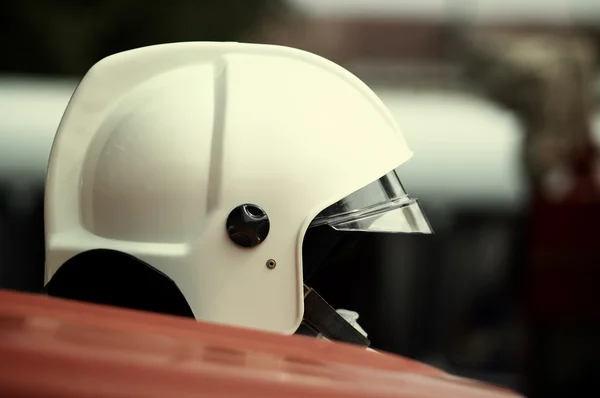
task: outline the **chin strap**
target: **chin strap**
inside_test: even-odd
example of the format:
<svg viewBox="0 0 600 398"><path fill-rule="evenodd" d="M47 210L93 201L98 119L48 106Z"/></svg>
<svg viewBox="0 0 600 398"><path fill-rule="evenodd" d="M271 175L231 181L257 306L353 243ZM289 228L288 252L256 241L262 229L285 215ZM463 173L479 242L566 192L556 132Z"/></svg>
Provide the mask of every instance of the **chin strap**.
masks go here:
<svg viewBox="0 0 600 398"><path fill-rule="evenodd" d="M346 310L341 310L337 311L326 302L321 296L308 286L304 285L304 316L302 324L296 333L300 334L304 334L326 339L349 343L366 347L370 345L366 332L360 327L356 321L358 318L358 314L354 312Z"/></svg>

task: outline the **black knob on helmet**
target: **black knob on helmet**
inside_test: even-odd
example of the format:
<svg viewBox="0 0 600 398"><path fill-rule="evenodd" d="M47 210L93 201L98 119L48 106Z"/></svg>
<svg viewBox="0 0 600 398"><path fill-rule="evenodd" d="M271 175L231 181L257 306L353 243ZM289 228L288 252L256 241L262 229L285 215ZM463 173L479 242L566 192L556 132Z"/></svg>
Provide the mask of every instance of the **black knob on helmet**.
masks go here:
<svg viewBox="0 0 600 398"><path fill-rule="evenodd" d="M230 213L226 222L226 230L228 235L233 242L240 246L249 248L257 246L265 240L269 233L270 229L270 221L268 216L262 208L256 205L250 204L243 204L233 209Z"/></svg>

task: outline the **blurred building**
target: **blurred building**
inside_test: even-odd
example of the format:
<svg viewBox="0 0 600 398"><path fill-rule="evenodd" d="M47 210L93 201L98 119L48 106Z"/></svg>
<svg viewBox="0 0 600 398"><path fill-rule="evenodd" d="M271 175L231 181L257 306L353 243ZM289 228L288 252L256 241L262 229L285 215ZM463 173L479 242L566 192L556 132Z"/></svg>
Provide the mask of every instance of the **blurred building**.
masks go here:
<svg viewBox="0 0 600 398"><path fill-rule="evenodd" d="M333 60L347 67L370 84L381 85L397 84L436 87L459 87L465 85L460 81L462 65L463 38L467 35L476 35L499 31L516 35L528 35L534 32L555 34L559 36L585 33L600 44L600 6L594 7L583 1L556 0L549 2L500 2L488 0L461 1L457 0L412 2L381 0L367 2L327 0L320 2L316 0L291 0L291 12L277 23L265 23L260 31L253 36L253 40L302 48Z"/></svg>

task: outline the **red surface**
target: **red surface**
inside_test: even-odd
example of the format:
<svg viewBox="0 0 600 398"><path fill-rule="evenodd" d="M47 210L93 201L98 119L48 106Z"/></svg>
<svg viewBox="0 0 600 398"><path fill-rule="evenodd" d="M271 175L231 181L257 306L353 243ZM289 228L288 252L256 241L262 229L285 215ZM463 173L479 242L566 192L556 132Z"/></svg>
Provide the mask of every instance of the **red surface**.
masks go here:
<svg viewBox="0 0 600 398"><path fill-rule="evenodd" d="M451 377L438 370L422 364L392 355L369 352L361 348L298 336L284 336L202 323L191 320L73 302L41 296L0 291L0 397L28 397L96 398L105 397L162 397L304 397L411 397L430 398L510 397L515 395L507 391Z"/></svg>

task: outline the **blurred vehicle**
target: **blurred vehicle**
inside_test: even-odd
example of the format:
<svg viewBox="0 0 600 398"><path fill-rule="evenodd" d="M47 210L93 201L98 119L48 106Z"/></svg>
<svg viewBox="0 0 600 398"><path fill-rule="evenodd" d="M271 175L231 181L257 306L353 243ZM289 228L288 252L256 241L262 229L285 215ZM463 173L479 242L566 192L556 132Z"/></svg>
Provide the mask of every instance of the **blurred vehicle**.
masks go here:
<svg viewBox="0 0 600 398"><path fill-rule="evenodd" d="M425 91L421 92L375 86L375 90L398 119L417 155L406 167L409 171L403 171L410 186L428 197L429 206L446 206L450 203L459 204L491 202L495 205L511 208L518 206L523 195L523 187L515 160L520 141L520 136L515 118L491 103L468 93L456 93L444 91ZM76 86L76 81L45 79L15 79L5 78L0 80L0 181L23 189L43 182L49 153L53 138L63 113ZM447 172L441 173L430 165L442 163ZM453 175L451 181L445 175Z"/></svg>

